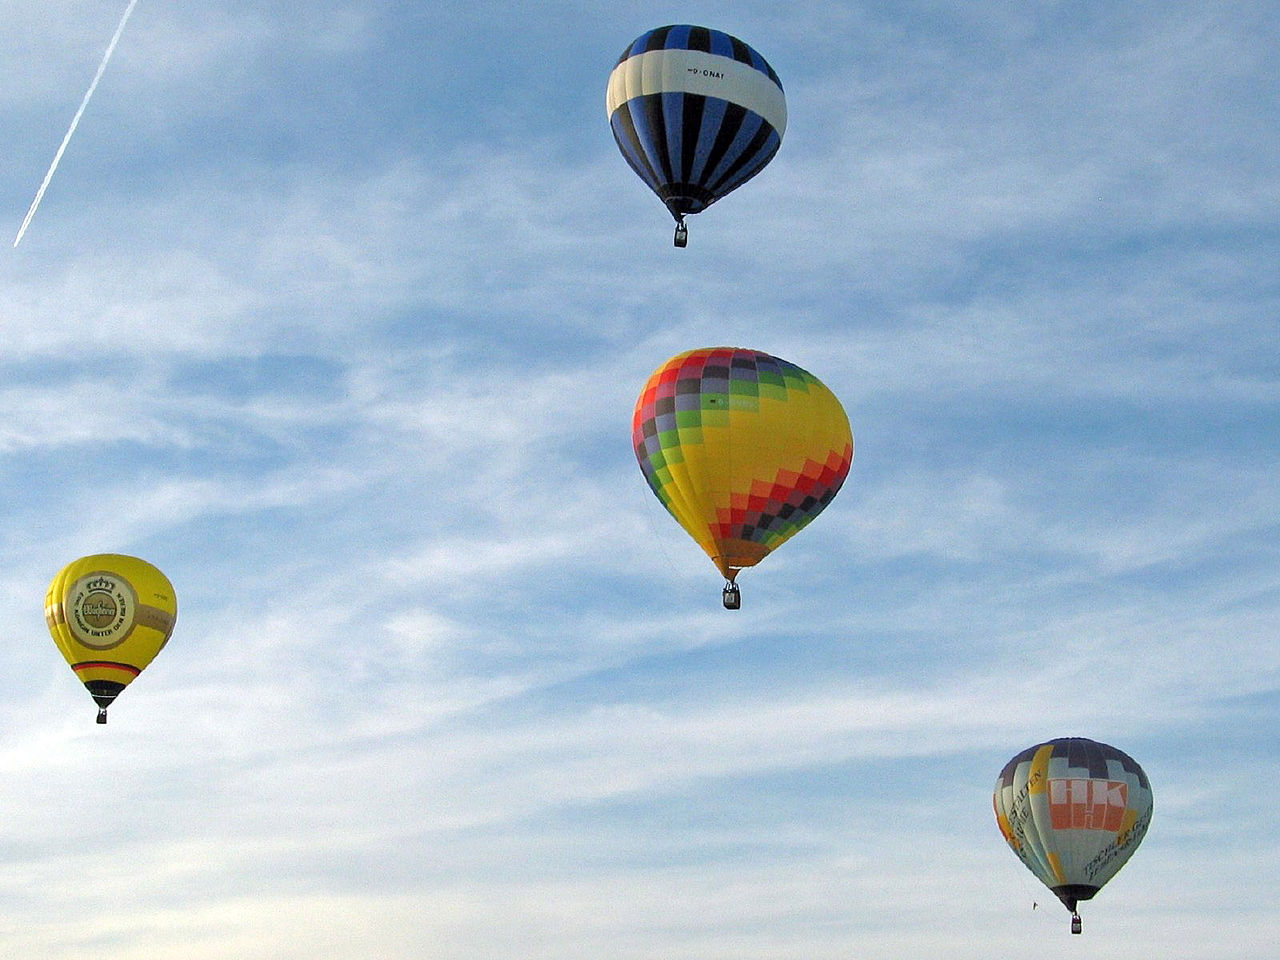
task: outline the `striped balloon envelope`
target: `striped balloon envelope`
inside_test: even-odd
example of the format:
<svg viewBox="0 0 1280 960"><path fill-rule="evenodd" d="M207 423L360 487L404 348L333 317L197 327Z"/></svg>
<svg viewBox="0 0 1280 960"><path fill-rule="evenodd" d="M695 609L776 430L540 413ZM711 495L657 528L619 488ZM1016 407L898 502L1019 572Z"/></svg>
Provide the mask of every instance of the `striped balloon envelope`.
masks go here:
<svg viewBox="0 0 1280 960"><path fill-rule="evenodd" d="M131 681L149 664L167 642L176 622L177 609L174 588L166 576L150 563L134 557L115 554L98 554L81 558L67 565L55 576L46 595L45 614L50 633L63 656L99 706L98 723L106 723L106 709Z"/></svg>
<svg viewBox="0 0 1280 960"><path fill-rule="evenodd" d="M1128 860L1146 834L1152 816L1153 802L1151 787L1145 772L1130 756L1110 745L1083 738L1065 738L1047 741L1020 752L1007 763L996 782L993 801L997 824L1007 843L1031 872L1055 894L1072 914L1072 933L1081 932L1077 902L1091 899Z"/></svg>
<svg viewBox="0 0 1280 960"><path fill-rule="evenodd" d="M787 121L785 95L777 75L760 54L736 37L705 27L672 24L642 34L623 52L609 79L605 103L615 140L631 168L665 204L677 223L677 246L684 246L684 216L700 212L759 173L778 151Z"/></svg>
<svg viewBox="0 0 1280 960"><path fill-rule="evenodd" d="M636 402L633 417L633 447L643 474L656 497L708 555L732 587L739 570L755 565L811 522L832 501L848 475L853 455L853 439L846 413L833 393L810 373L793 364L761 352L744 348L719 347L693 350L672 357L653 372Z"/></svg>

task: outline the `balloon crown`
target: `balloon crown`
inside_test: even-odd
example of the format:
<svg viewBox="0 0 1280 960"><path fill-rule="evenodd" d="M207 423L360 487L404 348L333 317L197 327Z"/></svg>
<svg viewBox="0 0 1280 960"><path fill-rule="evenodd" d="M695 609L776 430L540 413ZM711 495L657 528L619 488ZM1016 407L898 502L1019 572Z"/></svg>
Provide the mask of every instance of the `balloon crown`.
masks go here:
<svg viewBox="0 0 1280 960"><path fill-rule="evenodd" d="M90 590L96 590L109 591L113 589L115 585L113 581L104 576L98 578L90 581L85 586Z"/></svg>

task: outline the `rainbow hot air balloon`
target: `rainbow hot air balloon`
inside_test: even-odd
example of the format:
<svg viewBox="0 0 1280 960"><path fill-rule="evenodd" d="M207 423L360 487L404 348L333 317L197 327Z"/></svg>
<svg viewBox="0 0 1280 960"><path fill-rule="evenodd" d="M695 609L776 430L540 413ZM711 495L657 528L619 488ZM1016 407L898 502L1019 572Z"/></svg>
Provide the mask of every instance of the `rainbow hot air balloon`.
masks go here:
<svg viewBox="0 0 1280 960"><path fill-rule="evenodd" d="M63 655L99 706L97 723L106 723L107 708L123 689L150 663L168 640L176 621L177 608L175 592L168 578L152 564L132 556L100 554L81 558L67 565L54 578L46 595L45 614L51 635Z"/></svg>
<svg viewBox="0 0 1280 960"><path fill-rule="evenodd" d="M631 168L665 204L676 221L675 246L684 247L688 239L684 216L700 212L759 173L778 151L787 121L785 95L776 73L758 52L737 38L706 27L671 24L642 34L624 51L608 79L606 107L615 140Z"/></svg>
<svg viewBox="0 0 1280 960"><path fill-rule="evenodd" d="M1080 737L1049 740L1020 752L1007 763L995 785L993 801L997 823L1006 841L1030 871L1056 894L1072 915L1072 933L1082 932L1077 902L1091 899L1128 860L1146 834L1152 815L1152 793L1146 773L1130 756L1111 746Z"/></svg>
<svg viewBox="0 0 1280 960"><path fill-rule="evenodd" d="M652 373L637 401L633 417L633 446L643 474L660 501L709 556L726 579L723 603L732 610L741 604L736 578L739 571L754 565L812 521L833 499L848 474L853 454L853 439L846 414L834 394L814 376L793 364L753 349L719 347L694 350L674 356Z"/></svg>

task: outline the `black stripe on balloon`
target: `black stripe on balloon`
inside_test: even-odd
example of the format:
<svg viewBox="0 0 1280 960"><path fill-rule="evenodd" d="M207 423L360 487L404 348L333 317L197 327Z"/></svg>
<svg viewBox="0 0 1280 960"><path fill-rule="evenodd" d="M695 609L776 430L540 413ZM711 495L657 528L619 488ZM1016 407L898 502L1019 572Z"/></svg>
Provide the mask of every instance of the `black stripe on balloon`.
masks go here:
<svg viewBox="0 0 1280 960"><path fill-rule="evenodd" d="M711 52L711 32L708 28L697 26L693 26L690 30L687 45L687 49L709 53Z"/></svg>
<svg viewBox="0 0 1280 960"><path fill-rule="evenodd" d="M703 170L702 182L706 184L707 180L717 167L732 144L747 114L746 109L739 104L728 102L723 117Z"/></svg>
<svg viewBox="0 0 1280 960"><path fill-rule="evenodd" d="M1022 751L1013 757L1005 766L1000 776L1002 787L1012 787L1018 765L1031 760L1035 753L1042 745L1036 745Z"/></svg>
<svg viewBox="0 0 1280 960"><path fill-rule="evenodd" d="M647 52L665 49L667 45L667 39L674 25L669 25L653 30L649 36L648 41L643 52Z"/></svg>
<svg viewBox="0 0 1280 960"><path fill-rule="evenodd" d="M775 153L777 148L761 155L774 132L772 127L765 121L748 144L729 166L721 177L713 184L709 185L712 190L718 192L722 184L730 182L745 168L755 166L746 179L759 172Z"/></svg>
<svg viewBox="0 0 1280 960"><path fill-rule="evenodd" d="M614 114L621 129L621 138L616 128L614 128L615 136L624 157L636 172L647 184L656 189L660 182L660 178L654 169L640 141L631 112L632 100L619 106Z"/></svg>
<svg viewBox="0 0 1280 960"><path fill-rule="evenodd" d="M1149 780L1140 765L1124 752L1112 746L1083 738L1058 738L1045 742L1054 748L1051 756L1065 760L1069 767L1086 770L1091 778L1110 779L1107 763L1111 761L1119 763L1123 770L1136 777L1143 788L1150 789ZM1046 744L1039 744L1021 752L1007 764L1002 776L1005 787L1012 783L1013 770L1021 762L1030 760L1038 749Z"/></svg>
<svg viewBox="0 0 1280 960"><path fill-rule="evenodd" d="M651 143L646 145L646 155L658 174L657 178L660 183L670 183L675 179L671 169L665 123L663 95L659 93L631 99L630 104L638 104L639 109L643 111L651 136Z"/></svg>
<svg viewBox="0 0 1280 960"><path fill-rule="evenodd" d="M141 672L139 668L133 665L114 661L82 661L74 664L73 669L78 672L83 670L95 668L107 668L119 670L130 674L136 677Z"/></svg>
<svg viewBox="0 0 1280 960"><path fill-rule="evenodd" d="M1146 789L1150 790L1150 783L1144 770L1134 761L1126 755L1121 753L1122 762L1126 761L1125 768L1137 776L1140 786ZM1132 764L1131 769L1129 764Z"/></svg>
<svg viewBox="0 0 1280 960"><path fill-rule="evenodd" d="M706 100L705 96L685 92L683 99L683 117L682 124L683 136L680 181L690 183L696 158Z"/></svg>
<svg viewBox="0 0 1280 960"><path fill-rule="evenodd" d="M1069 767L1085 769L1091 779L1108 779L1108 774L1105 757L1096 744L1088 740L1080 739L1071 739L1066 741L1064 753ZM1055 754L1060 752L1055 749Z"/></svg>
<svg viewBox="0 0 1280 960"><path fill-rule="evenodd" d="M1136 777L1143 788L1149 789L1150 785L1146 775L1139 764L1118 748L1084 738L1061 738L1050 742L1055 745L1054 756L1066 756L1069 766L1087 769L1091 778L1108 779L1107 760L1118 762L1122 769Z"/></svg>
<svg viewBox="0 0 1280 960"><path fill-rule="evenodd" d="M754 66L754 63L749 46L737 38L730 35L729 38L732 48L733 59L738 62Z"/></svg>

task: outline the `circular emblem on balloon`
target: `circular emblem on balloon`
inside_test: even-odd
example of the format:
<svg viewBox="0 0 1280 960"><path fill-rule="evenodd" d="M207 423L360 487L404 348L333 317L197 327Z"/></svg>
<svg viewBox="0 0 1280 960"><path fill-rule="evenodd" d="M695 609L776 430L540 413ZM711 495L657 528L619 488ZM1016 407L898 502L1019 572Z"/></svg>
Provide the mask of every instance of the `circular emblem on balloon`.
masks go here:
<svg viewBox="0 0 1280 960"><path fill-rule="evenodd" d="M135 625L138 606L137 597L132 585L122 578L99 570L77 580L68 591L67 623L75 639L86 646L100 650L110 649L124 642L130 635Z"/></svg>

